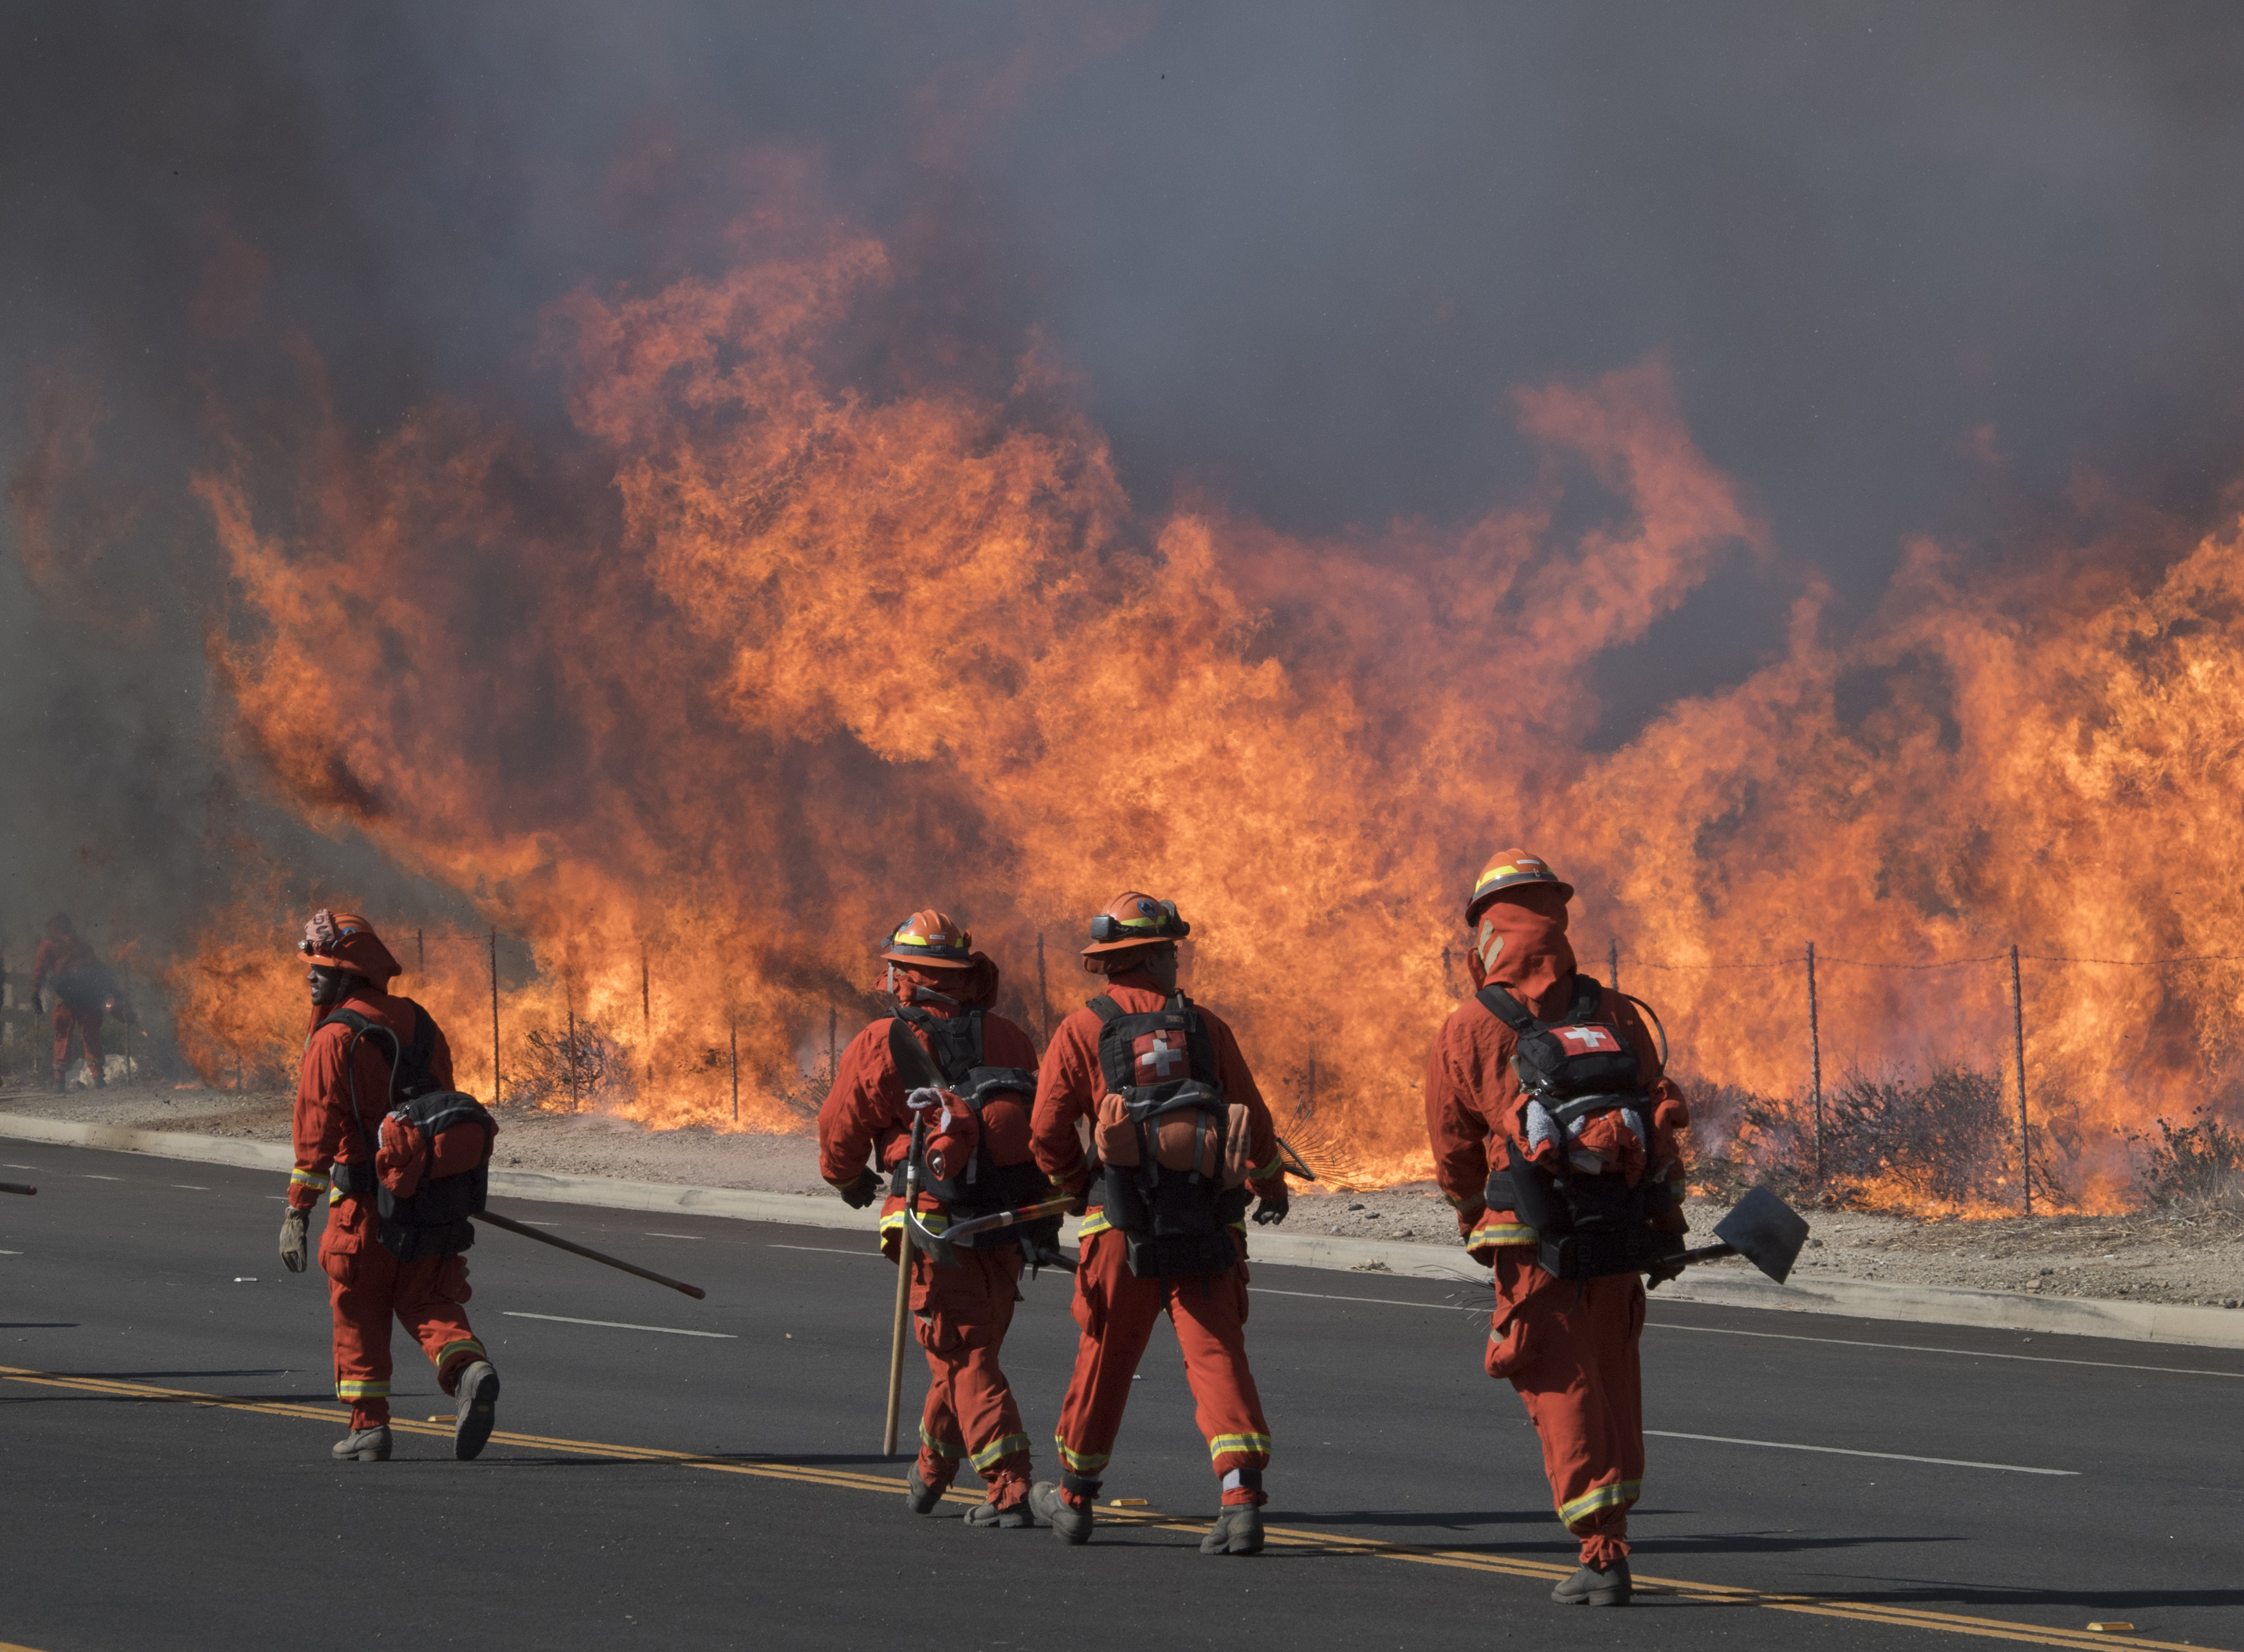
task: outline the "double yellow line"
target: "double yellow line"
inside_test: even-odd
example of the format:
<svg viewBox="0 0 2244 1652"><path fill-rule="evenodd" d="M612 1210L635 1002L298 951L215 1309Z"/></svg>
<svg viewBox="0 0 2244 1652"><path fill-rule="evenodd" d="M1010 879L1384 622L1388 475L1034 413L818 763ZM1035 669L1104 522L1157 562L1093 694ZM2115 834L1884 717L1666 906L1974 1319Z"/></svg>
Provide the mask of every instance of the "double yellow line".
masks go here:
<svg viewBox="0 0 2244 1652"><path fill-rule="evenodd" d="M2214 1648L1803 1594L1785 1594L1638 1574L1637 1591L1703 1606L1747 1607L2067 1649L2132 1648L2142 1652L2214 1652ZM743 1460L659 1449L497 1431L490 1437L494 1444L625 1462L658 1464L896 1496L903 1480L896 1475L782 1462ZM1382 1559L1551 1582L1571 1574L1572 1566L1281 1527L1268 1527L1265 1542L1308 1553ZM194 1391L1 1366L0 1379L118 1399L166 1401L335 1425L348 1414L336 1406L251 1400ZM1099 1523L1200 1535L1208 1524L1150 1509L1099 1508ZM392 1431L449 1439L454 1430L447 1424L392 1419ZM950 1492L945 1500L970 1505L983 1500L972 1494ZM31 1652L1 1642L0 1652Z"/></svg>

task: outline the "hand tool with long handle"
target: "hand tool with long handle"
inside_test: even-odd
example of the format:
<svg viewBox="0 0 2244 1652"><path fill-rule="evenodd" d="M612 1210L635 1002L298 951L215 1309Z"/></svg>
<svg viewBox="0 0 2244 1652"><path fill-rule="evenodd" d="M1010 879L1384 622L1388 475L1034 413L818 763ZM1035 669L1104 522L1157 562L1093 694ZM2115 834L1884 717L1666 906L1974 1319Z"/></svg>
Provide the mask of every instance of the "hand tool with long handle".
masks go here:
<svg viewBox="0 0 2244 1652"><path fill-rule="evenodd" d="M907 1159L904 1200L907 1221L899 1232L896 1280L882 1446L883 1458L895 1457L900 1416L903 1358L909 1317L909 1284L914 1245L911 1217L917 1197L917 1163L922 1144L923 1118L915 1116Z"/></svg>
<svg viewBox="0 0 2244 1652"><path fill-rule="evenodd" d="M0 1182L0 1192L28 1196L37 1195L37 1190L36 1185L5 1182Z"/></svg>
<svg viewBox="0 0 2244 1652"><path fill-rule="evenodd" d="M907 1218L899 1234L897 1271L882 1447L883 1457L894 1458L899 1426L904 1348L909 1318L909 1283L918 1185L918 1165L923 1146L923 1115L915 1114L905 1164L904 1210ZM889 1046L892 1062L905 1089L943 1087L945 1082L938 1068L907 1024L900 1018L890 1020Z"/></svg>
<svg viewBox="0 0 2244 1652"><path fill-rule="evenodd" d="M1666 1266L1680 1266L1742 1256L1776 1284L1784 1284L1810 1232L1808 1223L1768 1189L1758 1186L1749 1190L1714 1229L1715 1244L1688 1250L1667 1259Z"/></svg>
<svg viewBox="0 0 2244 1652"><path fill-rule="evenodd" d="M950 1225L939 1231L928 1226L918 1210L907 1211L906 1222L915 1243L931 1255L939 1264L956 1265L956 1259L950 1248L955 1241L981 1232L1064 1214L1076 1204L1075 1196L1056 1195L1038 1203L978 1216Z"/></svg>
<svg viewBox="0 0 2244 1652"><path fill-rule="evenodd" d="M697 1300L706 1298L706 1291L699 1286L676 1280L592 1249L543 1231L490 1210L473 1212L474 1219L610 1266L679 1291Z"/></svg>

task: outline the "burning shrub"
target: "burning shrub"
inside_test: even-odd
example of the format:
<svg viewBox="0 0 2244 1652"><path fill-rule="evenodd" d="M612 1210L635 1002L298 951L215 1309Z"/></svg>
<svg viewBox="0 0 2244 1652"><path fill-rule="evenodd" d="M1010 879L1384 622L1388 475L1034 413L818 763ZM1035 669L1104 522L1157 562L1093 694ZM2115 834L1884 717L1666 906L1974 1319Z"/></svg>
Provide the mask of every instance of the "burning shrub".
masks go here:
<svg viewBox="0 0 2244 1652"><path fill-rule="evenodd" d="M2147 1132L2127 1132L2127 1141L2144 1156L2137 1182L2146 1204L2161 1210L2202 1204L2244 1212L2244 1138L2205 1108L2200 1108L2189 1125L2177 1127L2162 1116L2155 1119L2156 1140Z"/></svg>
<svg viewBox="0 0 2244 1652"><path fill-rule="evenodd" d="M1686 1182L1692 1195L1731 1204L1752 1186L1765 1183L1787 1198L1796 1198L1813 1185L1815 1158L1812 1123L1804 1106L1732 1085L1720 1085L1681 1079L1693 1121L1682 1143Z"/></svg>
<svg viewBox="0 0 2244 1652"><path fill-rule="evenodd" d="M526 1054L510 1087L513 1099L525 1101L544 1110L578 1112L592 1103L606 1081L617 1054L612 1044L597 1027L579 1020L566 1030L533 1029L526 1035Z"/></svg>
<svg viewBox="0 0 2244 1652"><path fill-rule="evenodd" d="M2003 1199L2016 1167L2010 1158L2009 1129L2000 1073L1941 1063L1923 1084L1910 1084L1891 1075L1849 1075L1826 1101L1825 1179L1858 1198L1899 1191L1910 1201L1953 1204Z"/></svg>
<svg viewBox="0 0 2244 1652"><path fill-rule="evenodd" d="M1812 1103L1805 1097L1775 1097L1731 1086L1686 1082L1694 1122L1685 1143L1685 1171L1693 1195L1731 1202L1753 1185L1765 1183L1784 1197L1845 1204L1901 1204L1915 1208L2006 1203L2017 1197L2015 1143L2000 1074L1943 1062L1921 1083L1889 1073L1850 1075L1825 1096L1821 1177ZM2051 1169L2038 1161L2033 1167L2037 1193L2062 1197Z"/></svg>

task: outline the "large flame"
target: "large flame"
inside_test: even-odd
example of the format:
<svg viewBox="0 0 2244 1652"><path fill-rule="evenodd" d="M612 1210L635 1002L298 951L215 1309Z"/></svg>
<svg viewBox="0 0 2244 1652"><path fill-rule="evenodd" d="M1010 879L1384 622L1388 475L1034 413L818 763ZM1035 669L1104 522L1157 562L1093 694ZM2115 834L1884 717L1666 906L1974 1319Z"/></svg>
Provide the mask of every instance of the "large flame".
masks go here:
<svg viewBox="0 0 2244 1652"><path fill-rule="evenodd" d="M533 436L470 408L433 404L366 452L324 426L286 468L240 455L199 482L239 597L212 647L243 745L294 809L472 897L493 923L532 942L540 974L501 1006L510 1069L576 1019L615 1042L614 1103L651 1121L727 1123L736 1040L744 1128L799 1124L781 1095L822 1055L830 1007L848 1032L868 1005L875 940L902 913L934 903L963 915L1007 970L1007 1002L1034 1022L1035 938L1051 938L1053 1013L1080 1001L1072 952L1086 915L1126 886L1174 896L1193 923L1193 990L1234 1018L1281 1113L1316 1089L1318 1131L1375 1178L1425 1173L1418 1077L1430 1037L1460 992L1461 893L1485 852L1524 839L1581 887L1575 934L1587 961L1618 941L1626 983L1660 1008L1688 1072L1783 1096L1807 1081L1804 943L1819 943L1825 1063L2009 1060L2007 968L1865 969L2001 952L2118 958L2221 952L2238 922L2238 636L2244 592L2233 542L2214 540L2131 583L2123 558L2049 558L2030 574L1967 581L1920 546L1878 620L1842 647L1827 641L1813 596L1796 607L1788 655L1731 691L1678 704L1620 752L1592 757L1592 665L1680 606L1727 557L1767 554L1767 531L1689 438L1660 361L1515 396L1545 466L1530 495L1461 527L1399 522L1378 535L1303 541L1190 497L1159 512L1134 508L1065 377L1033 341L995 390L941 349L882 345L896 273L880 241L799 204L740 226L737 267L643 295L572 295L548 318L571 429ZM2029 1084L2085 1199L2115 1191L2112 1132L2227 1084L2235 1067L2244 977L2230 964L2163 971L2028 963ZM490 1069L487 962L463 946L429 965L465 1069ZM279 914L250 905L215 922L198 968L217 980L246 934L274 939L274 1004L297 993ZM188 1004L206 1051L258 1042L274 1016L234 972L226 1001Z"/></svg>

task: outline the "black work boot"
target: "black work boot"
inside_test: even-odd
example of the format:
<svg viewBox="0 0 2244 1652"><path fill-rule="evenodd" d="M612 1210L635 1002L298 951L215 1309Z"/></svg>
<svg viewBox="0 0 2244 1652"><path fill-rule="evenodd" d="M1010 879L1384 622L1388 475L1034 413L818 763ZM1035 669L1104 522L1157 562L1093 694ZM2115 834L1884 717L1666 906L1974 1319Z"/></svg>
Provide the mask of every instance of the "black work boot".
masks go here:
<svg viewBox="0 0 2244 1652"><path fill-rule="evenodd" d="M1076 1547L1088 1542L1095 1522L1092 1507L1077 1507L1062 1496L1060 1487L1051 1482L1037 1482L1031 1488L1027 1504L1034 1518L1050 1525L1065 1544ZM1098 1481L1072 1483L1070 1487L1094 1505Z"/></svg>
<svg viewBox="0 0 2244 1652"><path fill-rule="evenodd" d="M477 1360L468 1365L458 1378L456 1392L457 1402L454 1453L458 1460L473 1460L484 1447L495 1426L495 1403L500 1391L499 1375L488 1361Z"/></svg>
<svg viewBox="0 0 2244 1652"><path fill-rule="evenodd" d="M1251 1504L1222 1507L1207 1536L1200 1543L1200 1552L1206 1554L1230 1554L1252 1555L1260 1553L1265 1542L1260 1507Z"/></svg>
<svg viewBox="0 0 2244 1652"><path fill-rule="evenodd" d="M916 1461L909 1473L907 1485L907 1507L916 1515L931 1515L937 1510L943 1495L943 1488L929 1488L922 1479Z"/></svg>
<svg viewBox="0 0 2244 1652"><path fill-rule="evenodd" d="M392 1433L387 1423L367 1429L355 1429L331 1448L331 1456L335 1461L389 1461L392 1452Z"/></svg>
<svg viewBox="0 0 2244 1652"><path fill-rule="evenodd" d="M1619 1558L1607 1569L1601 1570L1585 1563L1554 1588L1551 1598L1558 1603L1587 1605L1596 1607L1626 1606L1630 1601L1633 1586L1626 1558Z"/></svg>
<svg viewBox="0 0 2244 1652"><path fill-rule="evenodd" d="M57 1069L55 1073L53 1080L53 1092L57 1095L65 1093L67 1086L63 1069Z"/></svg>
<svg viewBox="0 0 2244 1652"><path fill-rule="evenodd" d="M970 1527L1002 1529L1031 1528L1038 1523L1026 1500L1010 1507L1002 1509L986 1501L969 1510L963 1518Z"/></svg>

